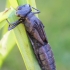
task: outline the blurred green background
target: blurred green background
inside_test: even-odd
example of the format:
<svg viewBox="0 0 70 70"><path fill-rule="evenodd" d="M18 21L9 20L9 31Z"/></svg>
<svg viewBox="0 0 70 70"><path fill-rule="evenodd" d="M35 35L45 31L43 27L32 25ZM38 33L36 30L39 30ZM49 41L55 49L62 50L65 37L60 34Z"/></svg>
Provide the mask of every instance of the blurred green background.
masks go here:
<svg viewBox="0 0 70 70"><path fill-rule="evenodd" d="M48 39L54 53L55 60L56 62L56 66L57 70L70 70L70 31L69 33L70 29L70 0L36 0L37 7L41 12L39 15L39 17L45 26L46 36L47 34ZM4 62L2 67L1 70L25 70L24 64L20 53L17 47L18 46L15 46L8 56ZM6 1L4 0L0 0L0 11L3 11L5 7ZM1 34L2 31L0 29L0 38L2 37Z"/></svg>

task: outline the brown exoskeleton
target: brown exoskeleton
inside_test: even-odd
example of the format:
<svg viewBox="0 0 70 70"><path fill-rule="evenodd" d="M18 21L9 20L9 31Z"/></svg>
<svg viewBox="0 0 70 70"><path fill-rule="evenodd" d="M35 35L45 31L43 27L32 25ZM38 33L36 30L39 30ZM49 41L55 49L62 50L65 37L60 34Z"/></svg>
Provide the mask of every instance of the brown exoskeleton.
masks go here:
<svg viewBox="0 0 70 70"><path fill-rule="evenodd" d="M25 26L25 28L29 37L31 42L33 46L34 52L39 63L39 65L40 65L42 70L56 70L55 63L52 51L49 44L47 39L46 36L44 29L44 27L42 23L35 15L36 14L40 13L40 11L32 7L28 4L24 4L26 5L20 6L18 7L16 11L17 18L18 17L19 17L21 18L13 23L14 24L9 25L9 28L8 29L10 30L14 28L19 24L22 22ZM32 8L36 10L38 12L32 12Z"/></svg>

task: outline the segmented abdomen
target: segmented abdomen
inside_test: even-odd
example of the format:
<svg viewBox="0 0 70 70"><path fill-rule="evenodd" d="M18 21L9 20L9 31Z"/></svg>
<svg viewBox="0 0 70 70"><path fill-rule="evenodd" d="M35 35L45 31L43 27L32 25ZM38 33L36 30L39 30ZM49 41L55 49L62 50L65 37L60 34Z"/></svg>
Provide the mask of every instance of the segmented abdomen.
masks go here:
<svg viewBox="0 0 70 70"><path fill-rule="evenodd" d="M54 58L51 48L49 44L46 44L46 45L39 48L39 57L43 67L42 66L42 70L56 70Z"/></svg>
<svg viewBox="0 0 70 70"><path fill-rule="evenodd" d="M42 70L56 70L55 62L53 53L51 48L49 44L47 43L43 46L35 39L30 35L29 36L30 40L32 44L34 51L35 54L40 66Z"/></svg>

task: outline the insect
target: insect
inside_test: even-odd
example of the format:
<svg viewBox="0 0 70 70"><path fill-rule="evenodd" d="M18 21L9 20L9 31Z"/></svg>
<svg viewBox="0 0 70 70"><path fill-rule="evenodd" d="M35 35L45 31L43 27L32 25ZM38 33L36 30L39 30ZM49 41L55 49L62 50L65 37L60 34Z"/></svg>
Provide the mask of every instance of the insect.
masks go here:
<svg viewBox="0 0 70 70"><path fill-rule="evenodd" d="M33 48L35 54L39 64L42 70L56 70L55 62L54 58L53 53L46 37L46 35L44 29L44 27L42 23L35 15L36 14L40 13L40 11L39 10L35 8L30 6L29 4L24 4L26 5L19 6L16 11L16 16L20 18L12 24L9 25L8 30L10 30L14 28L21 23L25 24L24 25L30 40L32 44ZM32 9L36 10L36 12L32 12Z"/></svg>

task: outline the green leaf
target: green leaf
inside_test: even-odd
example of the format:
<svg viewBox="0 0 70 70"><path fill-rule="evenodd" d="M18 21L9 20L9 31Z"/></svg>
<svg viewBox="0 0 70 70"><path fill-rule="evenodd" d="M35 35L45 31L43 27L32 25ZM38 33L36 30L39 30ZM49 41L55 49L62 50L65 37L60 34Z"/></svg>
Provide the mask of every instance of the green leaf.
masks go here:
<svg viewBox="0 0 70 70"><path fill-rule="evenodd" d="M0 29L5 26L6 22L7 23L5 19L4 21L0 22Z"/></svg>
<svg viewBox="0 0 70 70"><path fill-rule="evenodd" d="M27 4L27 1L25 0L17 0L19 6L22 5Z"/></svg>
<svg viewBox="0 0 70 70"><path fill-rule="evenodd" d="M15 40L14 41L16 40L16 43L17 43L19 50L20 50L23 60L27 69L27 70L41 70L37 60L35 56L32 46L30 45L30 42L27 36L26 31L25 31L25 28L23 24L19 24L17 27L12 30L15 36ZM9 0L10 7L11 6L16 9L16 8L19 5L25 4L27 3L30 4L31 6L36 7L36 5L35 5L35 1L33 0L33 1L31 1L29 0L27 1L27 0L14 0L14 2L12 0ZM12 12L11 9L10 9L11 12L7 14L7 11L6 14L2 16L1 20L0 20L0 22L4 21L5 19L8 19L9 20L9 24L12 24L12 22L14 22L19 19L16 17L15 12L16 12L14 9L12 9ZM2 60L2 62L0 63L1 66L3 61L4 61L5 57L7 56L7 54L10 54L8 53L10 49L8 46L8 45L5 45L6 44L9 43L9 41L11 41L10 43L12 43L13 40L11 39L12 38L11 36L14 36L10 33L11 34L10 37L8 36L8 41L6 39L4 45L6 49L5 50L3 49L5 51L5 53L4 52L0 52L1 53L1 56L0 56L1 57L0 60ZM3 47L4 38L3 40L1 40L1 48ZM9 46L12 46L11 44ZM13 42L14 44L15 42ZM7 49L7 51L6 50ZM7 14L7 15L6 14ZM1 24L1 23L0 23ZM3 23L4 24L4 23ZM6 38L6 37L5 37ZM10 37L11 37L11 38ZM1 49L2 50L2 49Z"/></svg>
<svg viewBox="0 0 70 70"><path fill-rule="evenodd" d="M2 36L7 32L8 32L8 26L9 26L7 22L6 20L4 27L3 25Z"/></svg>
<svg viewBox="0 0 70 70"><path fill-rule="evenodd" d="M10 8L8 9L7 9L3 12L0 13L0 29L7 23L6 19L7 19L9 14L10 14L12 9Z"/></svg>
<svg viewBox="0 0 70 70"><path fill-rule="evenodd" d="M2 35L4 35L8 30L8 23L6 21L5 24L3 27L2 31ZM10 8L10 2L9 4L8 0L6 0L6 7L9 8Z"/></svg>
<svg viewBox="0 0 70 70"><path fill-rule="evenodd" d="M10 6L14 7L12 8L17 8L18 7L18 3L17 0L11 1L13 0L9 0Z"/></svg>
<svg viewBox="0 0 70 70"><path fill-rule="evenodd" d="M3 37L0 42L0 67L1 67L6 57L12 49L14 47L15 43L14 37L12 31L10 31L6 33ZM7 19L9 14L11 14L12 10L12 8L9 9L4 11L5 12L0 13L0 28L5 27L7 28L5 29L8 29L7 26L8 28L7 24L8 24L6 20Z"/></svg>
<svg viewBox="0 0 70 70"><path fill-rule="evenodd" d="M6 33L3 37L0 42L0 66L2 66L3 62L7 56L14 46L15 44L14 35L12 31L10 31ZM11 38L11 36L12 36L12 37Z"/></svg>
<svg viewBox="0 0 70 70"><path fill-rule="evenodd" d="M6 7L9 8L10 8L10 4L8 0L6 0Z"/></svg>

